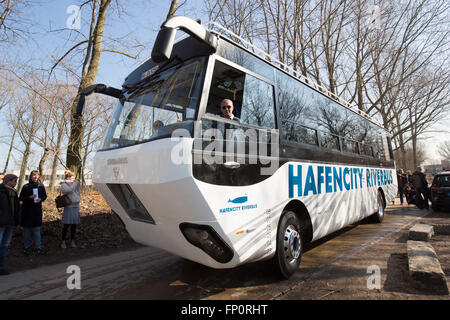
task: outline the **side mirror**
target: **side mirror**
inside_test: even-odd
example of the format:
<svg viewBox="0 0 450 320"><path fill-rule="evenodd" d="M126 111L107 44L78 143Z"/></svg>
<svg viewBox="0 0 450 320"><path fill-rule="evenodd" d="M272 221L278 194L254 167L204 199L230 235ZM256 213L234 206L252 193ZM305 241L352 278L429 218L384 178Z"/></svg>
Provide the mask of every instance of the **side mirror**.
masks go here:
<svg viewBox="0 0 450 320"><path fill-rule="evenodd" d="M76 110L76 114L81 115L85 105L85 99L86 95L82 93L81 92L78 102Z"/></svg>
<svg viewBox="0 0 450 320"><path fill-rule="evenodd" d="M176 29L172 28L162 28L158 33L156 40L153 47L151 57L154 62L159 63L167 60L170 58L173 46L176 33Z"/></svg>
<svg viewBox="0 0 450 320"><path fill-rule="evenodd" d="M164 22L161 27L160 31L159 31L153 48L151 57L154 62L158 63L163 62L169 59L171 55L177 29L180 29L208 45L213 53L217 50L218 43L218 39L216 35L208 30L197 22L184 16L173 16Z"/></svg>
<svg viewBox="0 0 450 320"><path fill-rule="evenodd" d="M95 93L99 93L114 97L119 99L122 98L123 94L122 90L107 86L103 84L95 84L88 87L81 91L76 110L76 114L81 116L85 105L85 97L95 92Z"/></svg>

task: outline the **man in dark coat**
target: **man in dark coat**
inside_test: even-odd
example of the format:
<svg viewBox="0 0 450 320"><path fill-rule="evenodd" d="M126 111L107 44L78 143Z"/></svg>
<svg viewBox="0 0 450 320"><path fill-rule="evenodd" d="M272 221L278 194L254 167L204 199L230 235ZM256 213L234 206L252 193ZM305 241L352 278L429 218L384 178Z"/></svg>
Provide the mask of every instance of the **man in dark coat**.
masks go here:
<svg viewBox="0 0 450 320"><path fill-rule="evenodd" d="M403 205L403 198L405 185L407 182L407 177L403 170L404 169L399 169L397 174L398 190L399 195L401 204ZM405 197L406 199L406 196Z"/></svg>
<svg viewBox="0 0 450 320"><path fill-rule="evenodd" d="M34 245L37 250L37 253L42 255L44 252L41 246L41 237L40 228L42 224L42 202L46 200L47 196L44 185L40 183L40 178L39 171L33 170L30 174L29 183L23 186L19 197L22 202L22 219L21 224L23 228L23 236L25 249L24 253L28 256L31 252L31 234L33 237Z"/></svg>
<svg viewBox="0 0 450 320"><path fill-rule="evenodd" d="M412 183L414 188L416 192L417 200L421 202L423 201L423 203L424 207L428 209L429 208L428 199L428 183L427 183L425 175L421 172L421 167L417 167L416 171L412 174Z"/></svg>
<svg viewBox="0 0 450 320"><path fill-rule="evenodd" d="M14 188L17 183L17 177L13 174L8 174L3 177L3 182L0 186L0 275L8 275L9 271L5 267L4 263L8 247L11 241L14 227L20 224L20 205L16 190Z"/></svg>

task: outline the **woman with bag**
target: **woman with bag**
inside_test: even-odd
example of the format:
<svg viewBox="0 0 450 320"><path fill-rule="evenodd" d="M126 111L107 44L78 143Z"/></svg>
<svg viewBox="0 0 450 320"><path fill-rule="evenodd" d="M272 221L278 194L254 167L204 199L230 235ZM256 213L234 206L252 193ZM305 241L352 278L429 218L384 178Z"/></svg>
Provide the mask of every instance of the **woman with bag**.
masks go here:
<svg viewBox="0 0 450 320"><path fill-rule="evenodd" d="M66 241L66 237L68 232L69 226L71 233L71 247L76 248L75 240L75 236L77 224L80 222L79 210L80 196L80 181L75 179L75 174L67 169L65 172L65 181L61 182L61 193L69 198L71 203L67 206L65 206L62 216L63 229L62 232L62 239L61 248L67 248Z"/></svg>

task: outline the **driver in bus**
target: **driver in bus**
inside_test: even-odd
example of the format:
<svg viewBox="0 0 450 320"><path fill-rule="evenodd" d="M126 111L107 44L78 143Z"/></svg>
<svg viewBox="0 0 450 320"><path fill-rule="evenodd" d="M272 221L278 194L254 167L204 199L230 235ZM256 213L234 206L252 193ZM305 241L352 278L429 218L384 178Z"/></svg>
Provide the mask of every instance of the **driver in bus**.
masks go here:
<svg viewBox="0 0 450 320"><path fill-rule="evenodd" d="M156 120L153 125L153 130L157 130L163 127L164 127L164 123L162 121L158 120Z"/></svg>
<svg viewBox="0 0 450 320"><path fill-rule="evenodd" d="M240 122L240 120L238 117L234 116L233 112L234 108L232 100L228 99L223 99L220 105L221 111L221 117L227 118L235 121Z"/></svg>

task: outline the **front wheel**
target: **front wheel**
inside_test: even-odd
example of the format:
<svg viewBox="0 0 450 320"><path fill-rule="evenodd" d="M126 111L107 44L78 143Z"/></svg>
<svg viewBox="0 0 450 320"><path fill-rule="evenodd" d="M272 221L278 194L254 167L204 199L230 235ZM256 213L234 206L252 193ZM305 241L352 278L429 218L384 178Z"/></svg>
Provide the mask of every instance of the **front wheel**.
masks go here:
<svg viewBox="0 0 450 320"><path fill-rule="evenodd" d="M277 247L275 257L276 265L282 276L287 279L295 273L298 269L300 264L303 246L301 235L300 221L294 212L286 211L282 216L280 220L277 232Z"/></svg>
<svg viewBox="0 0 450 320"><path fill-rule="evenodd" d="M383 221L385 213L385 205L383 197L380 191L378 191L377 200L377 212L373 214L371 218L374 223L380 223Z"/></svg>

